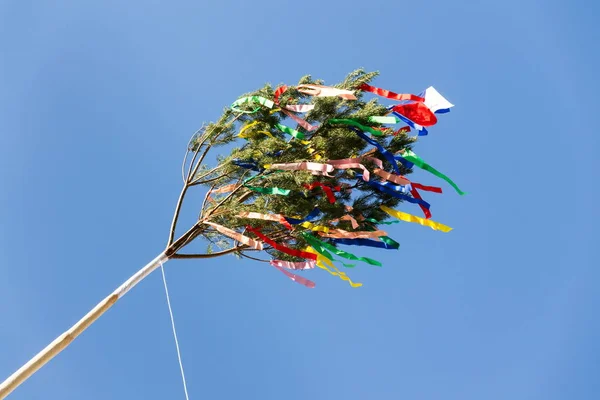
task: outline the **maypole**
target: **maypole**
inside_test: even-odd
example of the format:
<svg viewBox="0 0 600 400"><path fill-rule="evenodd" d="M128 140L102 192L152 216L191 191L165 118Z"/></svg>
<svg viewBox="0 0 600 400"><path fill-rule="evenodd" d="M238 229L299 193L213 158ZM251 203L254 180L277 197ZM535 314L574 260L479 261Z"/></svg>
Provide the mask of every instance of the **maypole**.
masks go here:
<svg viewBox="0 0 600 400"><path fill-rule="evenodd" d="M239 98L224 112L220 119L196 132L189 141L182 167L183 188L176 204L166 249L101 301L76 323L0 384L0 400L4 398L69 345L137 284L170 259L208 258L232 254L264 263L278 270L293 281L313 289L316 284L300 274L305 270L323 269L354 287L362 286L335 265L337 257L374 266L382 266L379 261L342 250L340 246L365 246L397 251L400 245L380 227L401 221L419 224L441 232L449 232L452 228L431 220L431 205L424 200L420 192L442 193L442 188L414 182L406 177L416 167L446 181L460 195L464 194L452 180L414 153L412 147L417 138L408 135L412 130L424 137L437 121L437 115L448 112L453 105L431 86L419 95L394 93L368 84L378 74L355 70L336 86L324 86L322 82L305 75L296 86L282 85L274 89L269 85ZM198 185L207 189L197 220L182 236L175 240L178 220L186 193ZM228 156L219 158L217 166L211 168L204 160L211 149L241 140L242 146L233 148ZM198 237L208 242L207 252L202 254L181 254L181 250ZM423 218L393 208L405 203L416 205L423 211ZM253 251L265 251L270 258L266 260L247 255ZM378 97L393 101L390 105L379 104ZM367 93L377 96L368 101L362 99ZM344 267L355 266L341 262Z"/></svg>

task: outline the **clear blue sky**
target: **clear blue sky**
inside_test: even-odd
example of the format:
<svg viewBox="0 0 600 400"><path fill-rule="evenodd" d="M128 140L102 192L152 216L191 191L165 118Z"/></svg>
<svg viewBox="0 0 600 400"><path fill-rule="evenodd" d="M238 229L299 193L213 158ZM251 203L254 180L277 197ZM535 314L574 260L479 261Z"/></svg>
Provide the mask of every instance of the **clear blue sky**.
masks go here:
<svg viewBox="0 0 600 400"><path fill-rule="evenodd" d="M357 66L382 72L375 84L397 91L417 93L432 84L457 106L415 148L417 153L456 180L469 195L461 197L447 187L443 195L429 195L434 218L456 229L447 235L411 224L396 224L389 233L401 242L400 252L363 252L385 261L383 269L361 265L350 275L365 285L357 290L319 270L307 275L318 283L315 290L304 289L266 265L229 257L208 261L170 261L167 271L191 399L500 399L597 399L600 392L600 344L598 246L598 133L594 113L598 108L598 2L540 0L391 2L305 1L292 4L270 1L171 1L32 2L0 1L0 380L7 376L87 312L92 306L163 249L172 212L180 187L180 161L190 134L238 96L267 82L292 83L308 72L333 84ZM156 272L12 395L13 399L184 399L160 274ZM423 182L438 183L435 177L416 172ZM188 205L187 217L194 214L196 195Z"/></svg>

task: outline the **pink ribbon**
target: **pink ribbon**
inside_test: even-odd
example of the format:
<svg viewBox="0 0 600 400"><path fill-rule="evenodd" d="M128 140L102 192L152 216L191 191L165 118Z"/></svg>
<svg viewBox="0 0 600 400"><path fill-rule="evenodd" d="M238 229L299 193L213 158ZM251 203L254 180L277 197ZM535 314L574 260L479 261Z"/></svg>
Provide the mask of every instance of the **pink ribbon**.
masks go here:
<svg viewBox="0 0 600 400"><path fill-rule="evenodd" d="M376 239L377 240L382 236L387 236L386 232L381 230L373 231L361 231L349 232L344 230L336 229L330 229L328 233L318 232L322 237L337 238L355 239L362 238Z"/></svg>
<svg viewBox="0 0 600 400"><path fill-rule="evenodd" d="M276 265L272 264L271 265L276 268L288 277L293 281L303 285L306 287L310 288L314 288L316 286L314 282L307 279L301 276L292 273Z"/></svg>
<svg viewBox="0 0 600 400"><path fill-rule="evenodd" d="M292 227L282 215L278 214L265 214L254 212L241 212L237 215L242 218L255 219L260 219L262 220L278 222L284 225L288 229L292 229Z"/></svg>
<svg viewBox="0 0 600 400"><path fill-rule="evenodd" d="M295 262L280 260L271 260L270 263L271 265L285 268L295 270L301 270L312 269L316 267L316 262L314 261Z"/></svg>
<svg viewBox="0 0 600 400"><path fill-rule="evenodd" d="M301 113L307 112L311 110L316 106L312 105L304 104L299 104L297 105L288 105L284 107L286 109L294 112Z"/></svg>
<svg viewBox="0 0 600 400"><path fill-rule="evenodd" d="M348 220L351 222L353 229L357 229L358 228L358 224L356 220L353 216L349 215L344 215L343 217L336 219L335 219L330 222L335 223L336 223L340 221L341 220Z"/></svg>
<svg viewBox="0 0 600 400"><path fill-rule="evenodd" d="M384 179L397 184L400 185L407 185L411 183L409 180L402 176L390 173L387 172L381 169L378 168L374 170L374 173Z"/></svg>
<svg viewBox="0 0 600 400"><path fill-rule="evenodd" d="M301 112L305 112L310 110L314 108L314 105L288 105L283 107L281 111L289 117L291 118L308 131L312 131L317 129L318 127L312 125L305 120L296 116L288 111ZM285 85L284 85L277 88L274 94L274 102L277 106L281 106L280 105L279 97L289 88Z"/></svg>
<svg viewBox="0 0 600 400"><path fill-rule="evenodd" d="M363 178L366 182L370 180L370 174L366 167L361 163L364 159L369 160L373 162L380 168L382 168L382 161L374 157L361 157L357 158L352 158L337 160L331 160L327 162L333 166L337 169L343 169L358 168L363 170Z"/></svg>
<svg viewBox="0 0 600 400"><path fill-rule="evenodd" d="M328 164L309 162L301 162L297 163L291 163L271 164L269 168L271 169L292 170L306 170L315 172L320 173L326 176L328 172L333 172L334 168L332 165Z"/></svg>
<svg viewBox="0 0 600 400"><path fill-rule="evenodd" d="M296 116L290 112L284 109L280 110L291 118L308 131L313 131L317 129L318 127L312 125L305 120Z"/></svg>
<svg viewBox="0 0 600 400"><path fill-rule="evenodd" d="M356 220L353 216L349 215L346 215L342 217L341 216L340 220L348 220L351 222L352 226L353 229L357 229L359 225L358 224Z"/></svg>
<svg viewBox="0 0 600 400"><path fill-rule="evenodd" d="M263 250L263 244L261 241L252 239L228 228L222 226L208 221L204 221L203 223L211 226L215 228L220 233L257 250Z"/></svg>
<svg viewBox="0 0 600 400"><path fill-rule="evenodd" d="M300 85L296 88L299 92L317 97L333 97L337 96L344 99L349 100L355 100L357 99L353 92L349 90L339 89L327 86L308 84Z"/></svg>
<svg viewBox="0 0 600 400"><path fill-rule="evenodd" d="M236 189L239 185L237 184L229 184L213 190L210 192L215 194L220 193L225 193L230 192Z"/></svg>

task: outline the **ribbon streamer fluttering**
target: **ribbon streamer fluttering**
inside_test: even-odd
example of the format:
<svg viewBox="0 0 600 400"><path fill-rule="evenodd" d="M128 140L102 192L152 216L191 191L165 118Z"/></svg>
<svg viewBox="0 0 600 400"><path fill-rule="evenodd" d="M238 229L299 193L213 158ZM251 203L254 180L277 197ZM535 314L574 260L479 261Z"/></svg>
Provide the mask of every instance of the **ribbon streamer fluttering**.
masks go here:
<svg viewBox="0 0 600 400"><path fill-rule="evenodd" d="M249 97L244 97L237 100L231 105L231 109L234 111L248 114L252 114L257 112L260 110L260 106L255 108L253 111L248 111L240 109L239 106L243 104L248 104L257 103L262 105L268 108L273 108L274 102L263 97L259 96L247 96Z"/></svg>
<svg viewBox="0 0 600 400"><path fill-rule="evenodd" d="M297 89L299 92L310 95L316 97L339 97L348 100L355 100L357 99L353 92L349 90L341 89L336 88L327 86L311 84L298 85Z"/></svg>
<svg viewBox="0 0 600 400"><path fill-rule="evenodd" d="M411 94L399 94L383 89L371 86L365 83L360 86L359 89L365 91L373 93L379 96L388 98L389 99L401 101L408 100L419 102L424 102L425 100L424 98Z"/></svg>
<svg viewBox="0 0 600 400"><path fill-rule="evenodd" d="M267 243L277 250L283 253L297 257L307 259L316 260L315 254L308 253L303 251L290 248L274 241L263 234L262 234L258 228L254 228L250 226L247 226L246 229L254 234L260 238L263 242Z"/></svg>
<svg viewBox="0 0 600 400"><path fill-rule="evenodd" d="M460 195L464 195L466 192L461 191L457 185L448 177L431 166L413 152L410 150L405 150L401 152L401 156L406 160L429 172L435 175L449 183Z"/></svg>
<svg viewBox="0 0 600 400"><path fill-rule="evenodd" d="M314 248L318 251L326 251L328 250L337 255L344 258L352 260L362 261L368 264L378 266L382 266L381 262L365 257L358 257L351 253L346 252L337 248L331 244L321 241L317 239L309 233L303 232L302 234L307 242Z"/></svg>
<svg viewBox="0 0 600 400"><path fill-rule="evenodd" d="M443 224L431 220L425 219L409 214L396 210L390 208L383 205L379 207L385 212L394 217L406 222L417 223L431 228L434 230L439 230L443 232L448 232L452 230L452 228Z"/></svg>
<svg viewBox="0 0 600 400"><path fill-rule="evenodd" d="M203 223L211 226L215 228L219 232L224 235L241 243L257 250L263 250L263 245L261 241L255 240L223 226L209 221L204 221Z"/></svg>
<svg viewBox="0 0 600 400"><path fill-rule="evenodd" d="M316 263L317 267L325 270L331 274L331 275L336 276L343 280L347 281L351 287L356 288L362 286L362 283L356 283L351 280L346 274L338 269L331 261L331 260L325 257L320 254L314 249L310 247L306 247L305 251L312 254L316 257ZM331 271L327 266L331 267Z"/></svg>
<svg viewBox="0 0 600 400"><path fill-rule="evenodd" d="M294 281L305 286L306 287L310 288L314 288L316 286L314 282L308 279L296 274L290 272L286 270L280 266L271 263L271 265L277 269L293 281Z"/></svg>

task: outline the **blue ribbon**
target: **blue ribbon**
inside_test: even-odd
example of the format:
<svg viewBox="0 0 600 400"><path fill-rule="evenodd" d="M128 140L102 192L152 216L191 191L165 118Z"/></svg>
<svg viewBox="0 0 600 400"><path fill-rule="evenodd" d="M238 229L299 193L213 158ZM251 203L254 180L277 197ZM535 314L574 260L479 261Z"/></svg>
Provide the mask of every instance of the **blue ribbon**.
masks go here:
<svg viewBox="0 0 600 400"><path fill-rule="evenodd" d="M357 239L331 239L332 242L336 244L351 245L372 247L388 249L396 249L399 247L389 245L385 243L374 240L368 239L359 238Z"/></svg>
<svg viewBox="0 0 600 400"><path fill-rule="evenodd" d="M252 159L243 161L239 159L233 159L232 162L235 165L244 168L260 172L264 171L264 168L259 167L257 163L253 160Z"/></svg>
<svg viewBox="0 0 600 400"><path fill-rule="evenodd" d="M317 217L321 212L318 208L315 208L314 210L309 213L306 217L302 219L298 219L289 217L284 217L287 222L293 225L297 225L302 223L303 222L309 221Z"/></svg>
<svg viewBox="0 0 600 400"><path fill-rule="evenodd" d="M400 171L398 167L393 153L383 147L381 144L365 135L363 132L356 128L350 126L350 129L354 130L360 138L364 140L370 144L376 147L378 150L386 159L393 167L396 174L400 174Z"/></svg>
<svg viewBox="0 0 600 400"><path fill-rule="evenodd" d="M403 193L402 192L406 190L406 187L401 185L396 185L389 182L365 181L366 183L382 192L389 194L394 197L401 199L414 204L418 204L430 210L430 204L421 199L414 198ZM364 180L360 175L358 179Z"/></svg>

